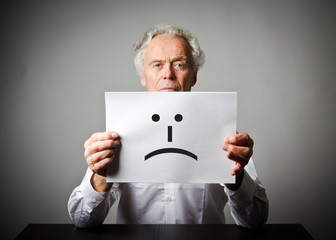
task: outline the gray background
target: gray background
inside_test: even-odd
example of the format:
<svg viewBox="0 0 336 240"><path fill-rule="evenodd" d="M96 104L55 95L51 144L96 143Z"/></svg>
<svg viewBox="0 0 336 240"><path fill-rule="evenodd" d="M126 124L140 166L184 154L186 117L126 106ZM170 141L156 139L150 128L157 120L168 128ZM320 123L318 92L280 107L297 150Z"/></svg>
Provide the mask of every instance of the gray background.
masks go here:
<svg viewBox="0 0 336 240"><path fill-rule="evenodd" d="M200 70L194 91L237 91L239 95L238 102L238 130L248 132L255 140L254 160L261 181L266 188L270 203L269 223L301 223L316 239L326 239L334 235L335 195L335 112L336 35L335 26L336 6L335 1L250 1L174 1L121 1L54 1L13 1L9 4L1 5L1 116L1 233L10 239L17 235L28 223L70 223L66 206L71 190L80 183L86 168L83 152L83 143L94 131L103 131L105 127L104 91L143 91L132 61L132 45L141 33L159 23L167 23L188 28L197 36L206 55L205 67ZM115 208L105 222L111 223L115 221ZM226 209L229 224L233 220Z"/></svg>

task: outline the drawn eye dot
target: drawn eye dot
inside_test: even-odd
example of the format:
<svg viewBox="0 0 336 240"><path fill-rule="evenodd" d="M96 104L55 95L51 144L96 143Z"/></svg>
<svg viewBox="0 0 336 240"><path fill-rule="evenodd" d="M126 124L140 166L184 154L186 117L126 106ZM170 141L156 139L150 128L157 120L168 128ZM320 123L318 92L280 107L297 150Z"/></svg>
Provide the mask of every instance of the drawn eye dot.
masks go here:
<svg viewBox="0 0 336 240"><path fill-rule="evenodd" d="M158 114L154 114L152 115L152 119L154 122L158 122L160 120L160 116Z"/></svg>
<svg viewBox="0 0 336 240"><path fill-rule="evenodd" d="M177 122L181 122L183 118L181 114L177 114L175 115L175 119Z"/></svg>

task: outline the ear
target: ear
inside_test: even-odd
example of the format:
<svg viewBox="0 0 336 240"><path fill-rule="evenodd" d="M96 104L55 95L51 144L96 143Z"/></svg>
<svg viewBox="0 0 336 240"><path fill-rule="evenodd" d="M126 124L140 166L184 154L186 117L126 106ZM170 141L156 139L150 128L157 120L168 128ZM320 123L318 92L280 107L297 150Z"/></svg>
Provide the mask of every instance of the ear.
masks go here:
<svg viewBox="0 0 336 240"><path fill-rule="evenodd" d="M147 82L144 76L144 74L141 75L141 80L140 78L142 86L145 87L147 86Z"/></svg>
<svg viewBox="0 0 336 240"><path fill-rule="evenodd" d="M191 85L192 87L196 84L197 80L197 72L199 71L196 70L192 79L192 84Z"/></svg>

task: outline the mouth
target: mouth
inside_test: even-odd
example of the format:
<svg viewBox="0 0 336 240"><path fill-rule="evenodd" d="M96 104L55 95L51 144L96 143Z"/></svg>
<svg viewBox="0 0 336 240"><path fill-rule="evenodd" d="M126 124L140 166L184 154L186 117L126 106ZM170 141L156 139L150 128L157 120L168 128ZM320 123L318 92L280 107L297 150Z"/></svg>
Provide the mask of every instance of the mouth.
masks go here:
<svg viewBox="0 0 336 240"><path fill-rule="evenodd" d="M197 156L194 154L186 150L177 148L163 148L151 152L147 154L144 158L145 161L152 157L153 157L160 154L169 153L176 153L185 155L190 157L197 161Z"/></svg>
<svg viewBox="0 0 336 240"><path fill-rule="evenodd" d="M172 87L166 87L159 89L159 91L164 92L171 92L180 91L176 88Z"/></svg>

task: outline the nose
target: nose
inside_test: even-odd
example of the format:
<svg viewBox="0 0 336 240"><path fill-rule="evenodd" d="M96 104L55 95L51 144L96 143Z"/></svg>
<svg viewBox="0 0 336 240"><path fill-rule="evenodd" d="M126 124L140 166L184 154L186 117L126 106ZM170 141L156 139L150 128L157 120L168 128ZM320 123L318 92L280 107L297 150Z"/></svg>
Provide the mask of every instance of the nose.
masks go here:
<svg viewBox="0 0 336 240"><path fill-rule="evenodd" d="M165 70L164 71L164 79L169 80L175 80L176 78L175 74L171 66L166 66Z"/></svg>

